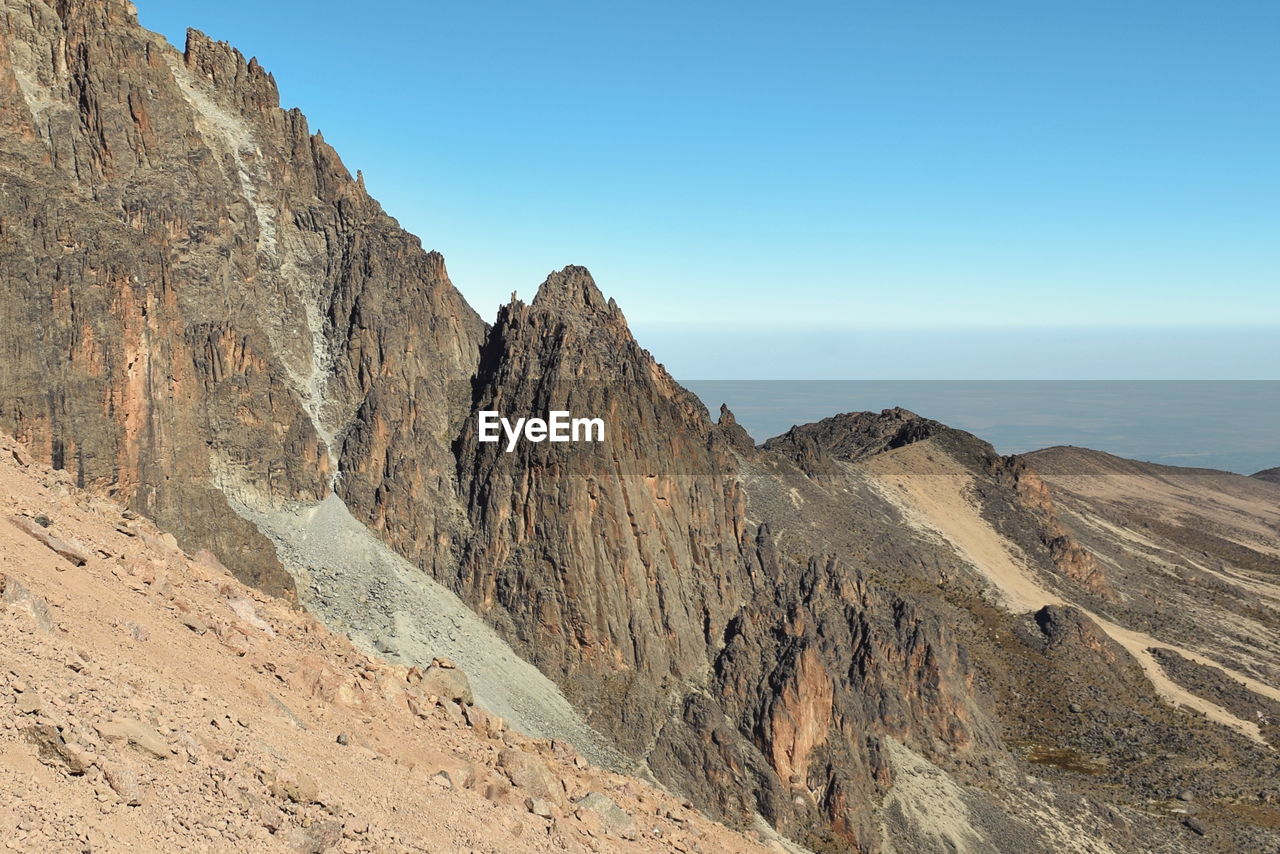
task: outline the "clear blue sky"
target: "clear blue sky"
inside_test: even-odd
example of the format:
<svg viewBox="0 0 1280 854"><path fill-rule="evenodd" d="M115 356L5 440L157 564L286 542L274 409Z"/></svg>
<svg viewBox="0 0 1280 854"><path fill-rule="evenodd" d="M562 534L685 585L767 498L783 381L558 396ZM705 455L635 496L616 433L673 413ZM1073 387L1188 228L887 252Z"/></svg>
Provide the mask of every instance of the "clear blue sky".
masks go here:
<svg viewBox="0 0 1280 854"><path fill-rule="evenodd" d="M527 298L549 269L585 263L638 327L679 324L1015 329L1095 326L1280 325L1280 3L1135 0L1061 3L934 0L930 2L367 3L138 0L141 22L180 44L188 24L231 42L275 73L285 106L300 106L401 224L444 253L454 281L486 318L515 289Z"/></svg>

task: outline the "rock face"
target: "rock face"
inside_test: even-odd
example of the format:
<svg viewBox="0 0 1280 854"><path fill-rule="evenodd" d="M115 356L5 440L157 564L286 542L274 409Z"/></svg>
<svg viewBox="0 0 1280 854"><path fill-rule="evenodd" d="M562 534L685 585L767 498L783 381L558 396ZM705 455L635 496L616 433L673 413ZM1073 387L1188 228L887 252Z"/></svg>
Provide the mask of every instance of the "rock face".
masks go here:
<svg viewBox="0 0 1280 854"><path fill-rule="evenodd" d="M0 55L0 140L5 164L0 216L5 236L0 263L5 292L0 325L36 334L6 336L0 367L0 423L82 484L103 487L178 533L185 545L214 549L239 576L275 593L292 586L265 538L229 508L221 484L262 501L321 498L340 467L344 493L368 502L370 522L383 525L373 506L399 507L408 491L429 494L452 476L440 452L452 418L446 389L470 376L483 325L448 282L442 262L388 218L299 112L280 110L274 78L233 49L192 30L183 53L136 25L131 5L120 0L47 4L38 0L5 0ZM433 513L405 513L389 539L434 541Z"/></svg>
<svg viewBox="0 0 1280 854"><path fill-rule="evenodd" d="M485 348L475 386L475 410L543 414L554 409L601 416L606 424L606 442L561 445L525 443L509 454L501 445L478 443L473 421L466 425L458 443L458 455L468 514L476 534L465 552L457 581L464 596L519 638L531 658L544 669L559 673L581 698L592 697L627 748L643 749L666 717L668 704L691 683L700 683L734 609L747 595L749 583L741 570L742 492L732 476L735 461L696 398L677 384L634 342L617 307L603 298L585 269L571 267L548 278L530 305L514 302L502 308Z"/></svg>
<svg viewBox="0 0 1280 854"><path fill-rule="evenodd" d="M607 441L594 445L521 444L513 451L478 441L474 424L465 425L457 449L474 537L463 556L457 581L465 597L513 635L532 660L561 679L571 698L593 711L591 720L630 754L643 757L659 777L741 821L760 811L778 828L814 842L875 844L877 837L870 805L889 774L875 756L875 737L892 734L929 751L934 745L959 753L996 740L969 698L972 675L957 640L935 613L878 587L831 557L779 555L767 527L748 521L740 458L745 449L728 412L714 425L703 406L635 344L616 305L602 297L586 270L572 267L548 277L529 306L515 301L501 309L481 359L473 408L525 413L564 410L604 415Z"/></svg>
<svg viewBox="0 0 1280 854"><path fill-rule="evenodd" d="M528 305L513 298L487 327L452 287L442 261L388 217L297 110L280 110L273 77L230 47L192 30L182 53L137 25L131 5L115 0L0 0L0 281L0 329L25 331L0 342L0 426L21 436L37 459L161 522L189 553L206 548L244 582L287 596L301 566L285 564L251 519L335 504L460 597L542 670L625 755L704 809L744 827L760 818L815 851L877 851L897 835L945 850L956 840L990 840L994 850L1055 850L1062 836L1087 825L1092 838L1118 838L1070 794L1138 803L1155 795L1136 749L1107 740L1109 721L1085 719L1102 699L1143 719L1130 727L1150 745L1175 730L1231 759L1221 791L1240 795L1269 776L1246 723L1227 713L1203 721L1160 700L1176 694L1143 645L1154 627L1120 595L1132 586L1122 557L1102 563L1031 462L902 409L844 415L796 428L757 449L726 408L717 421L633 339L620 310L579 266L551 274ZM499 799L515 791L537 815L574 812L635 831L597 797L590 805L525 757L513 755L484 787ZM559 410L605 422L601 443L482 443L475 411L527 418ZM404 703L418 721L441 712L495 737L503 730L475 709L465 676L442 662L412 674ZM1020 776L1025 765L1059 753L1018 753L1011 738L1089 754L1079 767L1114 769L1105 786L1055 778L1043 799ZM184 642L218 642L243 657L251 645L193 614L184 615ZM1181 850L1182 829L1126 812L1158 850ZM1172 776L1204 763L1191 745L1165 764ZM1078 684L1080 713L1060 710L1062 681ZM437 766L430 777L441 788L471 777ZM164 590L166 579L151 569L137 585ZM937 802L954 806L942 839ZM40 538L54 535L29 519L23 536ZM1269 613L1247 644L1265 644ZM994 582L1017 607L992 603ZM323 667L299 681L326 684Z"/></svg>

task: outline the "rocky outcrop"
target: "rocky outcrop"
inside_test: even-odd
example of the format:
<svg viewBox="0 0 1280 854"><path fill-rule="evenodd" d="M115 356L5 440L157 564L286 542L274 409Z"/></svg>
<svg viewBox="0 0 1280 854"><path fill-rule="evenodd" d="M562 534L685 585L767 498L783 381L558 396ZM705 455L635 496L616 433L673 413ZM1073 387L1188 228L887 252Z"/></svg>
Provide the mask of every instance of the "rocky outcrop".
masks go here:
<svg viewBox="0 0 1280 854"><path fill-rule="evenodd" d="M544 416L554 409L604 418L604 443L521 443L509 453L501 443L479 443L475 420L466 423L457 444L460 480L474 538L467 545L457 580L462 596L514 636L535 663L560 677L629 750L641 751L661 725L671 701L700 681L735 609L751 592L741 567L739 540L746 528L732 454L697 398L674 382L633 339L616 304L603 298L585 268L570 267L547 278L530 305L515 301L502 308L486 343L475 384L473 409Z"/></svg>
<svg viewBox="0 0 1280 854"><path fill-rule="evenodd" d="M763 760L770 782L758 795L761 812L785 833L817 850L852 845L857 850L876 850L879 840L872 809L894 780L881 754L886 736L910 744L923 754L954 759L998 744L993 728L972 701L974 675L965 652L947 622L920 601L897 594L834 558L814 559L799 567L780 562L765 530L755 552L765 576L774 580L733 620L714 665L713 694ZM707 786L696 778L701 768L716 767L725 776L736 770L733 790L750 789L751 764L708 757L678 777L685 788L698 792Z"/></svg>
<svg viewBox="0 0 1280 854"><path fill-rule="evenodd" d="M951 429L938 422L923 418L903 408L896 407L879 413L867 412L844 413L812 423L793 427L786 433L765 442L764 447L793 458L808 470L816 470L818 460L823 456L850 461L856 461L903 446L925 440Z"/></svg>
<svg viewBox="0 0 1280 854"><path fill-rule="evenodd" d="M176 531L186 545L215 549L239 576L275 593L291 587L268 541L228 506L227 491L261 502L322 498L337 468L346 472L342 489L379 525L388 506L403 510L408 489L430 494L453 476L441 449L458 415L440 403L471 374L483 325L448 282L442 264L388 218L299 112L280 110L274 78L234 49L192 30L182 53L137 25L131 4L118 0L90 0L52 5L36 0L6 0L0 12L0 113L4 114L1 276L6 294L0 325L38 334L6 337L0 362L0 423L24 439L41 458L75 473L78 483L102 487ZM408 513L389 539L434 542L439 535L434 513Z"/></svg>
<svg viewBox="0 0 1280 854"><path fill-rule="evenodd" d="M1031 552L1044 551L1055 570L1094 595L1106 598L1115 596L1097 559L1074 539L1058 518L1051 495L1034 469L1023 457L998 455L991 445L973 436L899 407L878 412L848 413L796 427L764 444L764 449L785 455L811 475L832 475L834 460L856 462L921 442L932 441L947 457L963 464L987 487L983 494L988 514L1000 529L1026 544ZM929 475L945 471L941 464L931 471L927 464L914 474Z"/></svg>
<svg viewBox="0 0 1280 854"><path fill-rule="evenodd" d="M996 558L1016 552L1065 595L1111 606L1111 583L1026 459L1001 457L979 439L900 409L835 416L757 446L725 407L716 420L633 339L621 311L579 266L551 274L528 305L513 298L488 328L454 290L442 260L388 217L297 110L280 110L275 81L257 62L193 30L181 52L141 28L124 0L0 0L0 280L0 328L25 331L0 341L0 422L74 483L117 498L173 530L188 553L207 547L243 581L288 596L293 582L272 548L305 520L367 529L461 597L543 670L626 755L702 808L743 826L764 819L815 850L878 850L883 830L911 823L902 805L927 805L931 774L992 789L987 809L1012 817L1027 805L1005 735L1056 736L1043 722L1077 714L1052 707L1064 678L1082 699L1155 713L1162 708L1134 666L1083 611L1047 609L1031 622L994 608L968 568L979 558L935 535L880 491L867 464L915 449L914 464L940 462L965 485L954 497L989 532ZM445 664L407 672L391 691L377 667L337 668L318 654L275 671L275 678L334 703L390 691L413 727L437 714L500 738L504 729L472 706L469 682ZM513 755L483 781L465 767L430 759L432 787L475 787L501 800L516 792L525 815L564 817L627 834L651 831L619 817L610 795L575 790L543 773L552 764ZM481 443L474 412L484 409L522 418L558 410L604 420L601 443ZM238 660L263 644L261 618L247 600L230 606L245 630L203 613L175 615L182 639L223 645ZM38 601L5 581L6 611L44 630ZM66 564L42 523L21 512L23 542ZM157 568L124 567L134 590L161 596L169 581ZM273 777L266 792L307 808L312 786ZM1060 730L1085 745L1108 744L1103 723ZM403 614L392 613L377 641L392 655ZM1019 844L1052 848L1053 834L1026 827ZM137 793L126 776L106 777L111 791ZM363 736L344 730L333 743L346 749ZM1215 539L1215 554L1235 555L1226 536ZM50 732L35 738L57 757ZM164 549L184 572L192 563Z"/></svg>
<svg viewBox="0 0 1280 854"><path fill-rule="evenodd" d="M1102 567L1094 556L1076 541L1060 521L1052 498L1040 475L1025 460L1015 455L1002 458L990 464L988 468L998 481L1012 489L1022 507L1027 509L1036 519L1038 540L1048 549L1052 562L1062 574L1093 594L1105 599L1115 599L1115 593L1108 581Z"/></svg>

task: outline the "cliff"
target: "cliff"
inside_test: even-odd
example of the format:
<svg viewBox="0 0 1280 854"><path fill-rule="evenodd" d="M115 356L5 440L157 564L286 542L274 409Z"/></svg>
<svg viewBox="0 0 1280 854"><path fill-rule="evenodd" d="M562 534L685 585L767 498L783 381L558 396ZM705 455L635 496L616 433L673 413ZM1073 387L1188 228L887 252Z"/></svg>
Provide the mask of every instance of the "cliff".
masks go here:
<svg viewBox="0 0 1280 854"><path fill-rule="evenodd" d="M1118 503L1057 470L1051 456L1002 457L980 439L902 410L835 416L755 447L725 408L716 420L633 339L621 310L579 266L551 274L528 305L512 298L488 327L451 285L442 257L399 228L297 110L281 110L273 77L229 46L192 31L182 52L137 25L131 5L113 0L4 0L0 8L0 328L13 332L0 343L0 424L75 485L121 502L173 532L187 553L208 548L242 581L297 601L393 660L424 665L459 633L426 626L423 608L446 586L548 676L626 762L728 823L771 827L815 851L1193 850L1201 836L1221 850L1273 843L1274 731L1251 718L1250 704L1274 691L1271 505L1233 481L1216 501L1236 508L1220 534L1152 518L1130 492ZM474 413L485 408L520 418L560 409L605 420L603 443L521 443L512 451L478 440ZM1166 594L1231 635L1231 643L1205 643L1159 601ZM1208 787L1196 830L1169 816L1179 792ZM341 532L364 554L393 548L384 576L335 547ZM1129 490L1170 483L1168 472L1125 469ZM1190 483L1164 495L1179 512L1190 512ZM1245 629L1228 625L1250 590ZM1202 566L1197 547L1222 565Z"/></svg>

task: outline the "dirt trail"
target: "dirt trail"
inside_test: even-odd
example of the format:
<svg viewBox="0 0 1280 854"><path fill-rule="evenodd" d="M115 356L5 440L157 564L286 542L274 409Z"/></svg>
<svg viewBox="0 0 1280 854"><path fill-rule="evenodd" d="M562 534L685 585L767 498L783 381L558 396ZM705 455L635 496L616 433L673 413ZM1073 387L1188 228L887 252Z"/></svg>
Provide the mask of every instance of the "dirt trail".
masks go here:
<svg viewBox="0 0 1280 854"><path fill-rule="evenodd" d="M1159 695L1172 704L1185 706L1262 744L1266 743L1256 722L1245 721L1215 703L1189 691L1170 679L1148 649L1165 648L1218 670L1258 694L1280 701L1280 690L1224 666L1204 656L1112 622L1046 588L1033 575L1019 549L1000 535L981 515L973 500L973 477L956 463L949 470L936 457L929 462L936 474L921 474L918 446L909 446L880 455L866 465L879 492L898 508L910 525L944 540L993 584L1009 610L1016 612L1035 611L1048 604L1077 606L1135 658Z"/></svg>

